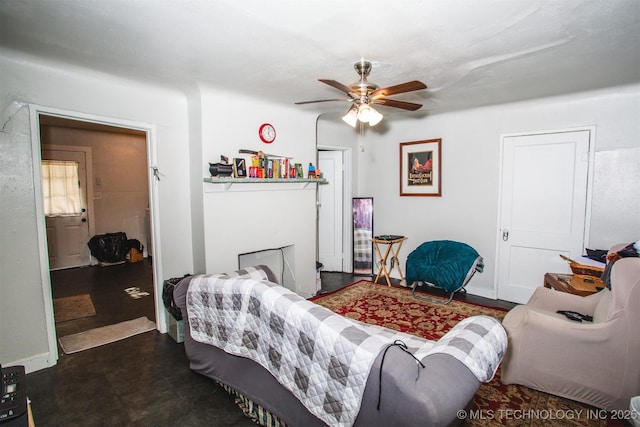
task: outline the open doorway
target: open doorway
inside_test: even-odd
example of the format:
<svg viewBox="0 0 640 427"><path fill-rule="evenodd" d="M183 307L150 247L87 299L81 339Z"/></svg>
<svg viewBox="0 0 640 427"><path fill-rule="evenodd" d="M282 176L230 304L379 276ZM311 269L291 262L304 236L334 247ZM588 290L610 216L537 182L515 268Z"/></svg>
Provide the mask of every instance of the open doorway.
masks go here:
<svg viewBox="0 0 640 427"><path fill-rule="evenodd" d="M153 320L157 318L154 293L151 233L151 209L148 173L148 135L145 131L90 122L40 113L38 117L40 137L47 246L49 255L50 281L53 302L56 333L58 337L144 316ZM87 243L91 237L109 233L123 233L142 250L141 255L110 263L101 262L89 253ZM66 175L55 169L45 173L45 169L53 166L73 170L68 181L78 180L78 201L65 211L48 211L46 196L45 177ZM70 304L72 313L68 312Z"/></svg>

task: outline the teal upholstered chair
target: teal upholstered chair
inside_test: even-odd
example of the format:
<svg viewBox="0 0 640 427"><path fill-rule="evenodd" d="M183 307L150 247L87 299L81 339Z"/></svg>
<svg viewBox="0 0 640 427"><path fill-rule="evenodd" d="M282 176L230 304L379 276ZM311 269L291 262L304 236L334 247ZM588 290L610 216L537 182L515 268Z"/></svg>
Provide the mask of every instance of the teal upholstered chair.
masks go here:
<svg viewBox="0 0 640 427"><path fill-rule="evenodd" d="M440 289L450 293L449 300L443 304L449 304L455 293L459 291L464 291L464 288L476 271L481 273L484 267L483 259L475 249L465 243L447 240L426 241L409 254L406 263L406 281L408 286L412 287L412 295L418 299L426 299L415 294L416 288L423 285ZM429 301L439 303L439 301L428 299Z"/></svg>

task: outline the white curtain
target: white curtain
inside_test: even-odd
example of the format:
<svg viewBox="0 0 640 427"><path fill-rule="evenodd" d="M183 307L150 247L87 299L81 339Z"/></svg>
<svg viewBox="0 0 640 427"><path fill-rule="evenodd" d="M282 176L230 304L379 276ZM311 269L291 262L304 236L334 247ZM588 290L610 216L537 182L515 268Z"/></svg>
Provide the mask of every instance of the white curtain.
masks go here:
<svg viewBox="0 0 640 427"><path fill-rule="evenodd" d="M46 216L55 216L78 215L81 213L81 203L78 172L78 163L73 161L42 160L42 175L44 202L44 210Z"/></svg>

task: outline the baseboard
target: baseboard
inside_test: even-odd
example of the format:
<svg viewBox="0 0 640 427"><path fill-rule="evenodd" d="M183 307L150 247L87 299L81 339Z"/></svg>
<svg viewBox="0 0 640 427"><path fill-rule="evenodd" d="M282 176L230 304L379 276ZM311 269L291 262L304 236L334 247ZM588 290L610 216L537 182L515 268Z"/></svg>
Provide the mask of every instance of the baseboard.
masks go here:
<svg viewBox="0 0 640 427"><path fill-rule="evenodd" d="M471 285L467 285L465 288L469 294L495 300L497 300L497 295L494 289L492 288L490 289L482 287L476 287Z"/></svg>
<svg viewBox="0 0 640 427"><path fill-rule="evenodd" d="M52 358L49 353L42 353L44 354L35 355L28 358L10 362L5 366L13 366L20 365L24 366L27 374L44 369L49 368L57 364L57 358Z"/></svg>

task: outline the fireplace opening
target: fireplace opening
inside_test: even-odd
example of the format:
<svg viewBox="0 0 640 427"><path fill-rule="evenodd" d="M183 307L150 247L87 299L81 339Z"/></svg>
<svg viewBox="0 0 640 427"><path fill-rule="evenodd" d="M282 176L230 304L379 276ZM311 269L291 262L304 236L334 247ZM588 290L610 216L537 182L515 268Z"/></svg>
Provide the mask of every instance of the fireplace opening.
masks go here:
<svg viewBox="0 0 640 427"><path fill-rule="evenodd" d="M267 265L278 279L278 284L285 287L290 290L295 292L295 245L282 246L284 247L266 249L250 252L238 254L238 266L240 269L258 265Z"/></svg>

